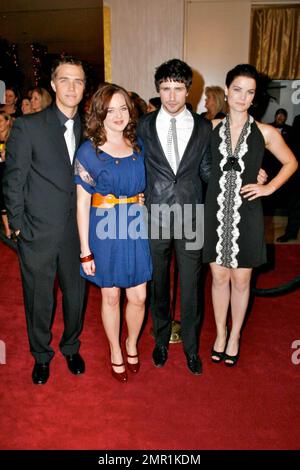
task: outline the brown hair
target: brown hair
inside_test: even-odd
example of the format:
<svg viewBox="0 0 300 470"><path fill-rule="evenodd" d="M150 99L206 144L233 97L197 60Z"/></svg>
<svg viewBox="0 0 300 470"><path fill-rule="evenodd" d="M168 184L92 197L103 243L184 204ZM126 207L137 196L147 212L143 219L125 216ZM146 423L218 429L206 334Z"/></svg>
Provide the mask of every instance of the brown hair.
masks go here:
<svg viewBox="0 0 300 470"><path fill-rule="evenodd" d="M106 132L104 126L104 121L106 118L110 102L114 94L119 93L124 97L130 116L129 122L123 132L124 137L129 140L130 143L135 151L140 152L140 148L137 142L136 130L137 118L136 111L131 99L125 89L115 84L106 84L106 85L99 87L92 98L89 110L87 114L86 123L85 136L91 139L94 146L97 149L105 143L107 139Z"/></svg>
<svg viewBox="0 0 300 470"><path fill-rule="evenodd" d="M85 71L83 62L79 59L73 56L67 55L62 55L54 61L52 65L51 74L51 80L54 81L56 76L58 67L65 64L80 66L83 70L85 76ZM85 82L85 77L84 80Z"/></svg>

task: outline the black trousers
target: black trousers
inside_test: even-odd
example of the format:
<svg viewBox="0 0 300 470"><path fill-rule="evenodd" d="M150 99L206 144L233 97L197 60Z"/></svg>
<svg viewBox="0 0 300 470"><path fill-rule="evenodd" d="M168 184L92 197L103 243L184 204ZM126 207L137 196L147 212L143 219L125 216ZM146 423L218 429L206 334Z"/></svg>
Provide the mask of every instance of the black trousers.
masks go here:
<svg viewBox="0 0 300 470"><path fill-rule="evenodd" d="M79 336L82 328L83 318L83 308L85 283L80 274L80 267L79 258L80 250L78 233L75 215L72 213L64 223L55 227L41 222L33 217L26 216L23 229L18 241L18 250L22 279L27 328L31 352L37 362L48 362L55 355L51 345L51 328L54 306L54 282L57 274L62 294L64 329L60 343L60 349L64 356L78 352L80 345Z"/></svg>
<svg viewBox="0 0 300 470"><path fill-rule="evenodd" d="M168 346L171 332L171 324L172 320L170 312L170 267L173 251L174 249L179 273L180 287L180 313L182 338L184 351L188 354L197 354L199 345L199 334L202 311L202 305L200 297L201 293L200 289L202 261L202 250L186 250L186 239L173 239L161 240L150 239L150 243L153 266L153 278L151 282L151 287L150 304L153 322L153 327L156 344Z"/></svg>

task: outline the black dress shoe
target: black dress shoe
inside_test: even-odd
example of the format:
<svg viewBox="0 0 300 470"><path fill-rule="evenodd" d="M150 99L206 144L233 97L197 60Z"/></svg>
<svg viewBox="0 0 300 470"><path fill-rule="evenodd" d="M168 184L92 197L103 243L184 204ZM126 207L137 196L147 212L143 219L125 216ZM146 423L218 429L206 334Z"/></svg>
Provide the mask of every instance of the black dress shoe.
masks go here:
<svg viewBox="0 0 300 470"><path fill-rule="evenodd" d="M279 236L276 240L277 242L284 243L294 239L297 239L297 234L294 234L286 233L281 236Z"/></svg>
<svg viewBox="0 0 300 470"><path fill-rule="evenodd" d="M85 364L83 359L80 355L79 353L76 353L72 355L65 355L68 367L71 373L75 374L76 375L83 374L85 371Z"/></svg>
<svg viewBox="0 0 300 470"><path fill-rule="evenodd" d="M34 384L45 384L47 381L49 377L50 370L49 366L50 362L44 363L38 363L36 362L33 369L32 374L32 379Z"/></svg>
<svg viewBox="0 0 300 470"><path fill-rule="evenodd" d="M152 356L154 364L157 367L163 367L168 357L168 350L166 346L162 345L156 345L153 351Z"/></svg>
<svg viewBox="0 0 300 470"><path fill-rule="evenodd" d="M199 355L195 354L189 355L190 354L186 354L187 364L189 371L195 375L200 375L202 372L202 363L200 359Z"/></svg>

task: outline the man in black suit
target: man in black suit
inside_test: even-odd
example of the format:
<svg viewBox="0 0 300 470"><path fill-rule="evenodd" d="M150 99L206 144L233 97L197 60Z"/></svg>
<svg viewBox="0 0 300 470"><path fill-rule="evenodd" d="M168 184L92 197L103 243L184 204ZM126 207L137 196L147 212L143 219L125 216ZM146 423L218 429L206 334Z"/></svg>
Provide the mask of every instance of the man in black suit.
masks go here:
<svg viewBox="0 0 300 470"><path fill-rule="evenodd" d="M198 346L201 315L200 291L201 259L202 242L196 239L201 233L201 210L203 203L203 181L207 183L210 173L209 137L211 132L211 123L186 108L186 98L192 82L192 70L184 61L173 59L164 63L156 70L155 77L156 88L160 95L162 105L160 109L141 118L138 127L138 135L142 138L145 149L145 160L147 176L146 203L149 213L151 235L151 251L154 267L150 301L156 345L153 352L153 361L156 367L162 367L167 360L172 318L170 314L170 265L173 248L175 251L180 280L182 340L189 370L198 376L202 371L202 364L198 354ZM187 234L187 226L192 223L192 232L196 232L194 241ZM170 225L168 221L168 213L171 206L174 210L170 214ZM157 227L160 231L159 236L153 233Z"/></svg>
<svg viewBox="0 0 300 470"><path fill-rule="evenodd" d="M80 250L76 219L76 193L74 181L73 163L74 153L80 142L81 136L81 124L77 108L82 98L85 85L85 75L81 62L71 57L64 57L56 62L52 70L51 85L56 94L56 103L52 106L39 113L23 116L15 121L7 146L7 160L4 178L4 192L10 225L17 237L18 249L23 287L25 308L30 350L35 359L32 377L34 384L45 384L49 377L49 365L54 353L50 345L51 339L51 326L54 304L54 282L57 274L62 294L64 330L60 343L60 350L66 359L69 370L74 374L82 374L85 369L85 364L78 351L80 346L79 335L81 331L83 318L84 282L80 275Z"/></svg>
<svg viewBox="0 0 300 470"><path fill-rule="evenodd" d="M285 242L297 239L300 226L300 164L297 170L292 176L286 185L287 199L287 212L288 216L287 225L285 229L285 233L276 239L280 242ZM292 149L299 163L300 163L300 115L294 117L292 129Z"/></svg>
<svg viewBox="0 0 300 470"><path fill-rule="evenodd" d="M270 125L274 126L279 131L286 143L289 147L292 147L292 128L291 126L286 124L286 123L288 116L287 110L283 108L279 108L275 113L274 120Z"/></svg>

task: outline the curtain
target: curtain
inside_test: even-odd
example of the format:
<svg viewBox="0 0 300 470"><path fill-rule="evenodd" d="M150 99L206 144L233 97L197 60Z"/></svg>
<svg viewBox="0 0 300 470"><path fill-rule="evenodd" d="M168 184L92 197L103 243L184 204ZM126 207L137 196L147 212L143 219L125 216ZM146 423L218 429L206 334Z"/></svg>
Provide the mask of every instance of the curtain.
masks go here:
<svg viewBox="0 0 300 470"><path fill-rule="evenodd" d="M112 83L111 60L111 22L110 7L104 5L103 10L103 22L104 44L104 63L105 81L111 83Z"/></svg>
<svg viewBox="0 0 300 470"><path fill-rule="evenodd" d="M291 80L300 79L300 6L278 7L258 7L252 10L252 34L250 50L250 60L251 64L255 65L259 72L266 74L272 79Z"/></svg>

